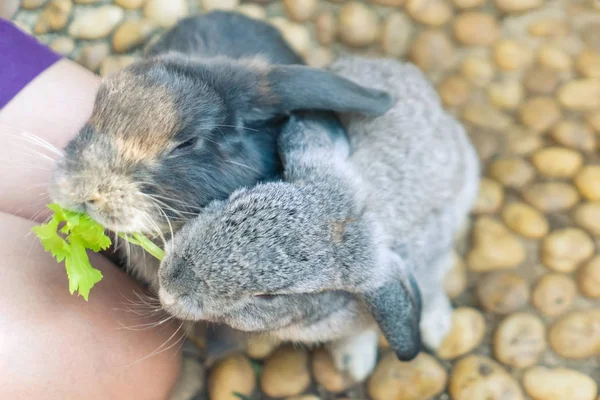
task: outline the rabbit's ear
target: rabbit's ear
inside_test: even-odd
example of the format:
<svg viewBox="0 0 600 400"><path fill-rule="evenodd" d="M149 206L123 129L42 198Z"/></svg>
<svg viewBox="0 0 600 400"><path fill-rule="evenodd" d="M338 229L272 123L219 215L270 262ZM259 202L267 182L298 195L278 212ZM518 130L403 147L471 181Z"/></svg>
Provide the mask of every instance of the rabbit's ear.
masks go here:
<svg viewBox="0 0 600 400"><path fill-rule="evenodd" d="M390 94L384 91L368 88L354 83L332 72L299 65L276 65L270 67L265 77L266 82L259 83L259 92L258 101L253 105L263 109L266 115L286 114L292 111L301 110L325 110L337 112L356 112L368 115L378 116L383 114L393 106L393 100Z"/></svg>
<svg viewBox="0 0 600 400"><path fill-rule="evenodd" d="M370 309L371 313L389 344L401 361L409 361L415 358L421 350L420 322L421 308L421 296L415 281L410 275L398 279L392 280L377 288L361 295L362 299Z"/></svg>

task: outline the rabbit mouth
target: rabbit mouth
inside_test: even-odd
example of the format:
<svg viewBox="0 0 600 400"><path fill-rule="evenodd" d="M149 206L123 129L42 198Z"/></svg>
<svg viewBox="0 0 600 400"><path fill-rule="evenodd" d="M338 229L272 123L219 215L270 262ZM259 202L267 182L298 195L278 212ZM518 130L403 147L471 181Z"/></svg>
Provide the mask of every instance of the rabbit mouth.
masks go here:
<svg viewBox="0 0 600 400"><path fill-rule="evenodd" d="M188 294L179 295L175 295L168 292L162 287L159 290L159 299L163 308L170 314L181 320L197 321L203 319L203 314L198 303L193 300Z"/></svg>

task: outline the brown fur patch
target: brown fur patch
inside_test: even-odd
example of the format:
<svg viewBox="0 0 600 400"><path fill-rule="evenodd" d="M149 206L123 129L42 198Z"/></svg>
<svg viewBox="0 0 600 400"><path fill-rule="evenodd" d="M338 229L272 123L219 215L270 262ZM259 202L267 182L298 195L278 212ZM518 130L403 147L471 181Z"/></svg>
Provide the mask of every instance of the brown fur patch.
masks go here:
<svg viewBox="0 0 600 400"><path fill-rule="evenodd" d="M131 162L150 161L159 153L169 146L172 139L180 127L180 121L173 96L165 87L148 85L143 79L125 70L117 73L105 79L98 93L94 109L89 122L99 134L105 134L113 137L113 142L120 156Z"/></svg>
<svg viewBox="0 0 600 400"><path fill-rule="evenodd" d="M331 226L332 238L335 244L339 244L343 242L343 237L347 223L351 223L357 220L353 218L347 218L340 221L339 220L331 222Z"/></svg>
<svg viewBox="0 0 600 400"><path fill-rule="evenodd" d="M257 74L258 78L256 82L259 99L262 105L271 106L277 104L279 100L276 95L271 89L271 82L269 78L269 73L272 67L265 58L259 56L254 57L241 60L242 63Z"/></svg>

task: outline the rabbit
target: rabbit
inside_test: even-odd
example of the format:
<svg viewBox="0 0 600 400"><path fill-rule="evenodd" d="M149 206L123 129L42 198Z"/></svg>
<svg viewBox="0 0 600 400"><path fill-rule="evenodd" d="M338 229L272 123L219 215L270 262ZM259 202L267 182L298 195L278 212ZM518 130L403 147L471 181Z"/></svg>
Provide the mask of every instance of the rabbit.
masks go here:
<svg viewBox="0 0 600 400"><path fill-rule="evenodd" d="M164 309L179 319L223 323L241 331L266 335L272 340L311 343L330 342L329 349L336 366L358 382L364 380L375 366L378 340L377 322L401 360L413 359L421 348L419 335L420 299L416 284L406 271L403 260L387 248L387 243L369 209L360 178L348 161L351 150L345 130L318 113L294 113L283 127L279 142L280 154L284 167L284 181L264 183L235 191L227 201L214 201L195 219L184 226L168 244L159 272L159 297Z"/></svg>
<svg viewBox="0 0 600 400"><path fill-rule="evenodd" d="M159 245L213 200L226 199L234 190L264 181L280 179L281 165L277 154L276 139L282 124L291 112L302 109L358 112L376 115L381 114L392 106L391 96L384 90L366 88L328 71L307 67L286 43L277 29L267 23L233 12L218 11L184 19L164 35L148 50L145 58L104 78L101 83L90 118L77 135L66 145L64 158L57 160L50 186L51 199L65 208L86 213L110 230L123 233L140 232L153 237ZM119 246L129 273L157 289L158 262L138 248L125 245ZM337 118L332 112L328 118Z"/></svg>
<svg viewBox="0 0 600 400"><path fill-rule="evenodd" d="M283 182L269 182L235 191L228 200L215 201L171 239L159 270L159 298L165 310L181 319L215 321L252 334L263 334L278 340L305 343L326 342L336 367L358 381L364 380L376 365L378 326L400 360L411 360L424 347L436 350L450 329L452 309L441 282L449 268L454 237L466 221L478 191L479 160L462 126L442 108L436 92L416 66L389 59L370 59L354 55L333 62L331 69L351 80L376 87L387 87L396 99L393 108L381 117L366 117L352 112L340 115L349 139L343 140L345 132L312 114L295 114L285 125L279 139L279 149L284 168Z"/></svg>

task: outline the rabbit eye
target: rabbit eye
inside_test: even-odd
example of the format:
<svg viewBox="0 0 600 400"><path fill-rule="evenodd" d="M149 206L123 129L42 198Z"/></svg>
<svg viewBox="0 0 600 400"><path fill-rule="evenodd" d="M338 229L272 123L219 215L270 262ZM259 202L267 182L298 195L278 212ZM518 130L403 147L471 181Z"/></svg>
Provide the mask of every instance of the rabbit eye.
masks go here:
<svg viewBox="0 0 600 400"><path fill-rule="evenodd" d="M279 295L274 294L258 293L260 294L256 294L253 296L261 299L270 300L271 300L277 297Z"/></svg>
<svg viewBox="0 0 600 400"><path fill-rule="evenodd" d="M198 138L191 138L179 144L173 151L175 152L179 152L191 149L192 148L197 144L198 140Z"/></svg>

